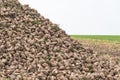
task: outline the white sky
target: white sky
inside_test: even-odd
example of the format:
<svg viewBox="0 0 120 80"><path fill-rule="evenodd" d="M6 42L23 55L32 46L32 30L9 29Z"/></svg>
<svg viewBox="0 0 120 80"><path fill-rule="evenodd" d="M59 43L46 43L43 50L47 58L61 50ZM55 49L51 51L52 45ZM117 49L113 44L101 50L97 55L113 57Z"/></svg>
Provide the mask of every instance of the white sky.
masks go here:
<svg viewBox="0 0 120 80"><path fill-rule="evenodd" d="M37 9L39 13L48 18L53 22L59 24L61 28L67 32L69 34L86 34L91 35L89 34L104 35L120 35L120 0L18 0L23 4L29 4L30 6L31 7Z"/></svg>

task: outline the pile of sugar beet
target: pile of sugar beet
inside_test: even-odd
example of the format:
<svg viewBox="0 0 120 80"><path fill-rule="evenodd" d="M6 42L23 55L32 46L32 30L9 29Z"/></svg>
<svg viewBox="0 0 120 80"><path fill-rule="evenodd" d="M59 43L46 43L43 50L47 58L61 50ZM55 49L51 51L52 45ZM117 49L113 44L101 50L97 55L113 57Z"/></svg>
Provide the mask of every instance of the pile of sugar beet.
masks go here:
<svg viewBox="0 0 120 80"><path fill-rule="evenodd" d="M46 19L42 16L35 10L30 8L28 5L24 5L20 4L18 0L0 0L0 80L52 80L120 80L120 64L112 60L108 60L100 58L98 54L95 52L89 49L85 49L79 42L70 38L65 32L65 31L61 30L58 25L53 23L48 19Z"/></svg>

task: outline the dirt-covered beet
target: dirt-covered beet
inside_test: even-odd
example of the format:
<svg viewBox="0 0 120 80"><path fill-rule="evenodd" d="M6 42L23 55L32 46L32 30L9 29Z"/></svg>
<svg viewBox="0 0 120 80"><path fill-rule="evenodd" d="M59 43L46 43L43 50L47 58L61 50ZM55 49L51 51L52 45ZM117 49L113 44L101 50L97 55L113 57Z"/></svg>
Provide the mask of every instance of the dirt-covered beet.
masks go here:
<svg viewBox="0 0 120 80"><path fill-rule="evenodd" d="M71 37L64 32L66 31L61 30L58 25L53 23L48 19L45 18L41 15L34 9L31 8L27 5L22 5L16 0L0 0L0 80L6 79L15 80L119 80L120 78L120 64L112 60L106 60L99 57L97 53L96 53L91 50L86 49L77 41L70 38Z"/></svg>

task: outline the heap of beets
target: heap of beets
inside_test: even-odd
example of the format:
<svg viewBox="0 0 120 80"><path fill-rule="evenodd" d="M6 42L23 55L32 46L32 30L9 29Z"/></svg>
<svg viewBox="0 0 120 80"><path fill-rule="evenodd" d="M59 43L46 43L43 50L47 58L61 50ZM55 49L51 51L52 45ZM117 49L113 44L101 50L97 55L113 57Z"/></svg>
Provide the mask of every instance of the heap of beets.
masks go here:
<svg viewBox="0 0 120 80"><path fill-rule="evenodd" d="M85 49L79 42L70 38L71 37L64 32L66 31L61 30L58 25L53 23L48 19L45 18L41 15L34 9L30 8L28 5L24 5L20 4L18 0L0 0L0 80L52 80L119 80L120 78L120 65L114 61L110 60L101 59L98 54L89 49Z"/></svg>

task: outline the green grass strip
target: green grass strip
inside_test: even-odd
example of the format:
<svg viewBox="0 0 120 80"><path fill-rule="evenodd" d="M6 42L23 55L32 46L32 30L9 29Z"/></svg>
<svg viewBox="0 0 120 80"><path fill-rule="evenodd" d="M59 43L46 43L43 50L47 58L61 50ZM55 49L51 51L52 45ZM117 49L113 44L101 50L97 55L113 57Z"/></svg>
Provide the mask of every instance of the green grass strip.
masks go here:
<svg viewBox="0 0 120 80"><path fill-rule="evenodd" d="M72 38L81 39L92 39L101 40L114 41L120 42L120 35L71 35Z"/></svg>

